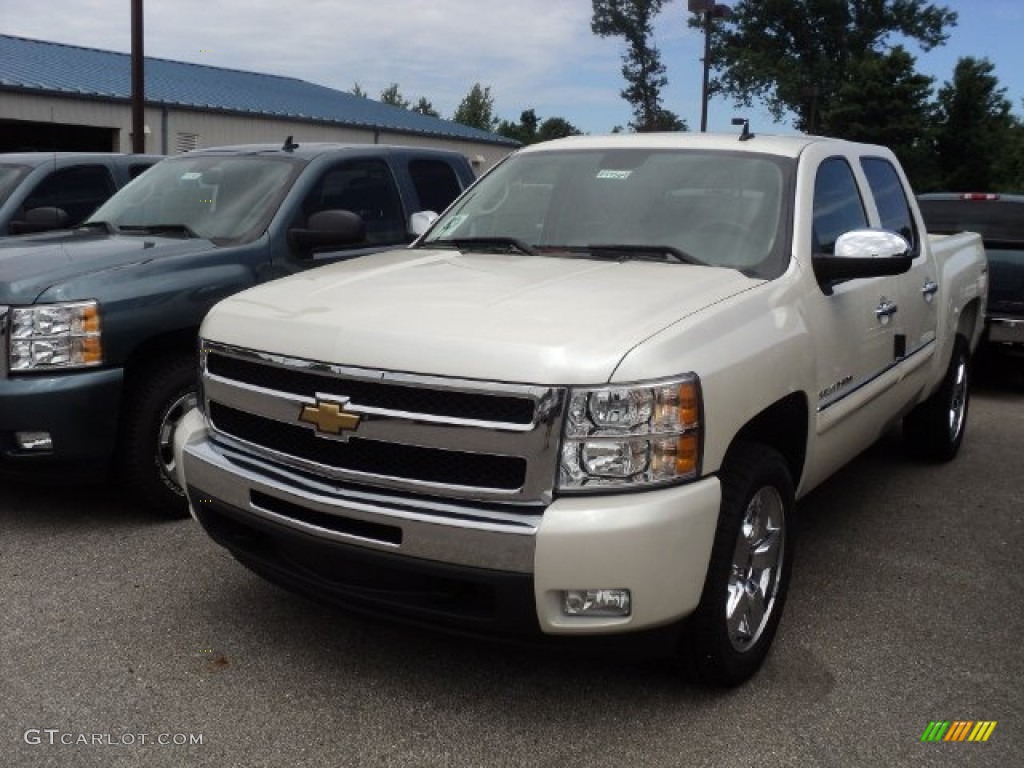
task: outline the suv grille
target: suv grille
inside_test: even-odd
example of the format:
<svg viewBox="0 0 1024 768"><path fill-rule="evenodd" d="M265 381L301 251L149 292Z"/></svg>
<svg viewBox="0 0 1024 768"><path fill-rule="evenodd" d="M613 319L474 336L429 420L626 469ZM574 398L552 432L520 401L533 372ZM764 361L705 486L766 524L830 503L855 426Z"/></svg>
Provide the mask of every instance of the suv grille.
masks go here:
<svg viewBox="0 0 1024 768"><path fill-rule="evenodd" d="M365 485L450 498L535 504L549 502L554 486L565 392L562 388L502 384L357 369L203 343L202 397L214 439L234 443L232 447L334 483ZM305 407L329 403L349 416L339 434L329 434L299 419Z"/></svg>
<svg viewBox="0 0 1024 768"><path fill-rule="evenodd" d="M211 403L209 414L215 428L240 439L280 453L317 463L361 473L441 484L514 490L521 487L525 478L525 460L517 457L492 456L449 450L441 450L352 438L346 442L321 439L311 429L286 424L239 411L219 403Z"/></svg>
<svg viewBox="0 0 1024 768"><path fill-rule="evenodd" d="M535 402L524 398L460 392L446 392L380 382L350 379L341 381L330 376L301 370L269 366L220 354L210 354L207 359L207 369L212 374L266 388L290 393L306 395L315 392L342 395L361 405L404 412L456 417L463 419L527 425L532 422Z"/></svg>

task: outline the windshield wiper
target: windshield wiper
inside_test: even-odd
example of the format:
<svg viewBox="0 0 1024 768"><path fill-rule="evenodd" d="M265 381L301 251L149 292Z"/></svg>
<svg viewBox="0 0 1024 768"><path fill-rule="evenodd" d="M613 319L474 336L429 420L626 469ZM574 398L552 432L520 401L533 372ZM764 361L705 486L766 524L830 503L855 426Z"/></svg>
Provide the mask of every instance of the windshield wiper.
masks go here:
<svg viewBox="0 0 1024 768"><path fill-rule="evenodd" d="M641 258L662 261L695 265L706 266L706 263L675 247L666 245L595 244L591 244L584 246L566 246L563 250L573 253L588 254L594 256L611 255L622 261L626 261L635 258ZM544 251L560 248L556 246L545 246Z"/></svg>
<svg viewBox="0 0 1024 768"><path fill-rule="evenodd" d="M438 247L453 246L463 250L481 250L486 251L498 248L515 251L528 255L536 255L537 251L526 243L518 239L510 237L495 237L468 237L439 240L423 243L421 247Z"/></svg>
<svg viewBox="0 0 1024 768"><path fill-rule="evenodd" d="M118 227L109 222L103 221L86 221L74 227L75 230L98 229L102 229L109 234L114 234L118 231Z"/></svg>
<svg viewBox="0 0 1024 768"><path fill-rule="evenodd" d="M183 224L157 224L153 225L125 225L120 227L121 232L161 235L171 235L178 234L183 235L189 238L199 238L199 235L187 225Z"/></svg>

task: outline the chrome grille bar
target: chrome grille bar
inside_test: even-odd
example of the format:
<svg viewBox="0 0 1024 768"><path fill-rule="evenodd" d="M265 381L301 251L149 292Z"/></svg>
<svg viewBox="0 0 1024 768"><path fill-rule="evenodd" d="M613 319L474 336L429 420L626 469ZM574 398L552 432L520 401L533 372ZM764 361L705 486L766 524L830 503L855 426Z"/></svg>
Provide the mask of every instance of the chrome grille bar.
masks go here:
<svg viewBox="0 0 1024 768"><path fill-rule="evenodd" d="M557 452L566 397L564 388L485 382L354 368L273 355L206 342L203 346L203 390L205 410L214 438L232 447L335 482L353 483L456 498L535 504L550 502L557 468ZM347 416L357 416L357 426L332 435L300 419L304 409L325 401L340 405ZM424 411L407 410L420 403ZM494 420L492 414L513 420ZM379 406L397 403L401 408Z"/></svg>

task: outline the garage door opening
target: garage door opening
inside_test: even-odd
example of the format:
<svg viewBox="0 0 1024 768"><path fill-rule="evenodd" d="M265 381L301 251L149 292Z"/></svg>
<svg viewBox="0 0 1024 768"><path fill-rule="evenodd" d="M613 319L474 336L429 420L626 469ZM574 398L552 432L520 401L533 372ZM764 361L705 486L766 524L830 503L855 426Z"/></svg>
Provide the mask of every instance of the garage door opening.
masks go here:
<svg viewBox="0 0 1024 768"><path fill-rule="evenodd" d="M118 129L91 126L11 120L0 120L0 152L53 151L81 151L104 152L118 151Z"/></svg>

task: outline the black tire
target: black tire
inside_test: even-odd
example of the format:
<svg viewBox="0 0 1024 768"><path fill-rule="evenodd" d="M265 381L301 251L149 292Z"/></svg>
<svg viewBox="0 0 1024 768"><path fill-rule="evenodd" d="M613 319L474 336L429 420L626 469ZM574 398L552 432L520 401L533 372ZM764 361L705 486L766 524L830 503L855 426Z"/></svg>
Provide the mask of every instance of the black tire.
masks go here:
<svg viewBox="0 0 1024 768"><path fill-rule="evenodd" d="M710 563L700 604L684 625L678 648L678 660L684 676L693 683L729 688L747 680L760 668L770 648L782 614L792 570L794 489L789 469L779 452L760 444L739 444L730 451L720 475L723 497ZM758 569L753 556L755 549L764 552Z"/></svg>
<svg viewBox="0 0 1024 768"><path fill-rule="evenodd" d="M184 355L159 358L129 378L125 393L117 465L118 475L138 501L157 514L169 518L183 518L189 515L185 494L173 477L174 462L171 444L174 426L195 403L197 370L194 356Z"/></svg>
<svg viewBox="0 0 1024 768"><path fill-rule="evenodd" d="M916 455L929 460L943 462L952 460L958 453L965 433L970 396L971 374L969 345L964 337L957 335L952 356L941 385L927 400L920 404L903 419L903 433L905 441Z"/></svg>

